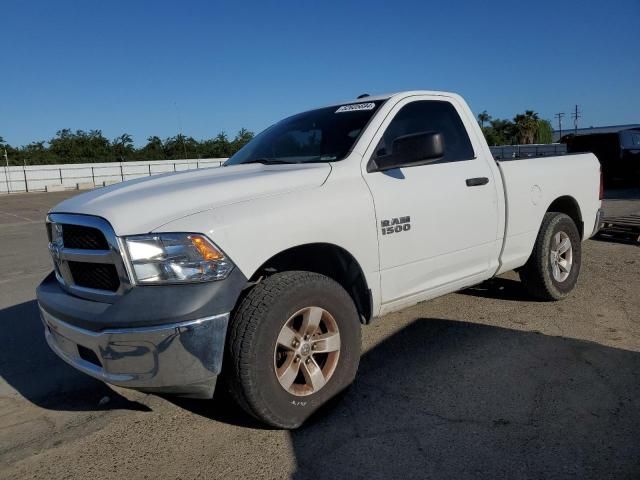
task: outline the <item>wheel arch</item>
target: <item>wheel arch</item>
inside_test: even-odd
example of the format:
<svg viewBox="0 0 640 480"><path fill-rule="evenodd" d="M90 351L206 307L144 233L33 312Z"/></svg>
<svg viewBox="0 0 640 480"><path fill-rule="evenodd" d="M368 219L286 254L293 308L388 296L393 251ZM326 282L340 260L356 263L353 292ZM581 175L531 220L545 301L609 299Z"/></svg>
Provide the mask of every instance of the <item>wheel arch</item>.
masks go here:
<svg viewBox="0 0 640 480"><path fill-rule="evenodd" d="M557 198L550 204L545 213L552 212L559 212L568 215L574 222L578 230L581 239L584 238L584 225L580 208L578 202L571 196L562 196Z"/></svg>
<svg viewBox="0 0 640 480"><path fill-rule="evenodd" d="M352 254L345 249L337 245L329 243L309 243L288 248L272 256L261 265L256 270L249 278L249 284L259 282L262 278L278 272L294 270L310 271L328 276L340 284L353 299L361 319L362 323L368 323L373 315L373 303L372 294L363 271L359 263Z"/></svg>

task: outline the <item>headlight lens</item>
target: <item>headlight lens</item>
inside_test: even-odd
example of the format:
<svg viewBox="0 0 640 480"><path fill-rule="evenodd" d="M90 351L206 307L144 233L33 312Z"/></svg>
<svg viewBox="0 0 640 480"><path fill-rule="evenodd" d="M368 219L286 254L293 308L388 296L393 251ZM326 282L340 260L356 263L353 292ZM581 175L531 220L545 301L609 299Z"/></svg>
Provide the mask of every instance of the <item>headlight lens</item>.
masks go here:
<svg viewBox="0 0 640 480"><path fill-rule="evenodd" d="M135 275L137 284L154 284L187 283L220 280L226 278L233 268L233 263L222 254L205 235L186 233L161 233L126 237L125 240L132 269Z"/></svg>

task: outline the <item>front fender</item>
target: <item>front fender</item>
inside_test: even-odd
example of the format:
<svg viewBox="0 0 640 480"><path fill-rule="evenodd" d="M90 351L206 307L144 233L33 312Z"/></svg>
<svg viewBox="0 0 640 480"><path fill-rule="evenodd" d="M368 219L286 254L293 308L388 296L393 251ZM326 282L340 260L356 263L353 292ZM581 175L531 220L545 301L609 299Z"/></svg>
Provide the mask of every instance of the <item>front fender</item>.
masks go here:
<svg viewBox="0 0 640 480"><path fill-rule="evenodd" d="M287 193L257 200L244 201L191 215L168 223L155 231L192 231L204 233L218 245L247 278L251 278L261 265L279 253L297 246L314 243L324 243L336 245L349 252L359 264L372 291L374 314L379 310L379 264L376 221L370 193L361 177L339 178L316 188Z"/></svg>

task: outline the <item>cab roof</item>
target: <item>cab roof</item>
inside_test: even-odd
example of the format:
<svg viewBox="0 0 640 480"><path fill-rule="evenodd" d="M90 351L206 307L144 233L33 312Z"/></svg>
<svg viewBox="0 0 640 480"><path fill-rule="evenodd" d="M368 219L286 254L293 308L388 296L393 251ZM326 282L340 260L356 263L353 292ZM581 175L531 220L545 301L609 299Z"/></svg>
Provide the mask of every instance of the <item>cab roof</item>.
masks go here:
<svg viewBox="0 0 640 480"><path fill-rule="evenodd" d="M352 99L327 105L327 107L363 103L370 101L376 101L387 100L394 97L397 98L402 98L410 96L421 95L450 96L456 96L456 94L450 92L442 91L418 90L408 90L406 91L402 91L385 94L368 96L360 98Z"/></svg>

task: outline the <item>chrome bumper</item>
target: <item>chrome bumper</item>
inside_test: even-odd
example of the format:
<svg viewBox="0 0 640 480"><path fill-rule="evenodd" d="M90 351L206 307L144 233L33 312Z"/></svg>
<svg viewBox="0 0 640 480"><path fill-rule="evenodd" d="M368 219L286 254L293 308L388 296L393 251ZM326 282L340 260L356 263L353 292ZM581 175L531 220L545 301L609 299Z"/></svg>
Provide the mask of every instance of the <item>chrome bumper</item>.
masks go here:
<svg viewBox="0 0 640 480"><path fill-rule="evenodd" d="M197 398L212 398L217 378L221 370L226 331L229 317L227 313L186 322L159 326L104 330L98 333L69 325L40 308L41 317L45 327L46 340L53 351L70 365L83 372L107 383L144 391L172 393Z"/></svg>

